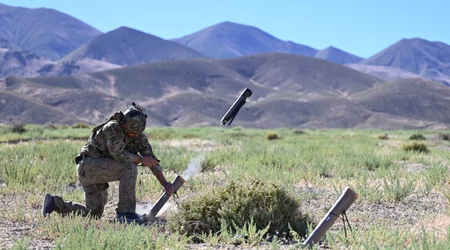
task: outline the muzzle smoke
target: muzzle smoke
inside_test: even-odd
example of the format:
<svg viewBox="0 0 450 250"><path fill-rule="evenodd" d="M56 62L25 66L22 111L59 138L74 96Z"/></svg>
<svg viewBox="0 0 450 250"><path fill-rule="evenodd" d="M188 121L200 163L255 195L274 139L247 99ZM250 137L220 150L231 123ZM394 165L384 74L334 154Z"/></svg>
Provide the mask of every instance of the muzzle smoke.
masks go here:
<svg viewBox="0 0 450 250"><path fill-rule="evenodd" d="M201 171L202 164L205 162L206 158L204 155L197 155L197 156L193 158L190 160L186 169L181 176L187 181L189 179L193 176Z"/></svg>
<svg viewBox="0 0 450 250"><path fill-rule="evenodd" d="M203 155L197 155L197 156L193 158L190 160L186 169L181 176L185 181L186 181L196 174L200 172L203 163L206 159L207 158ZM139 214L148 214L147 210L148 211L152 208L154 204L145 204L138 202L137 201L136 212ZM160 212L164 214L164 211L168 209L168 208L171 204L166 203L161 209Z"/></svg>

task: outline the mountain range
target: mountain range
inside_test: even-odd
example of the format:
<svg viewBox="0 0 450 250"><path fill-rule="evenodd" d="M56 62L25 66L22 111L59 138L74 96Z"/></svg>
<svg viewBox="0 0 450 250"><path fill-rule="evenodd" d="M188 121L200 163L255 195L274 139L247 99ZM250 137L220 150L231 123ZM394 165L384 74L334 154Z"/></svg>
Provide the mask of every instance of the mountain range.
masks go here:
<svg viewBox="0 0 450 250"><path fill-rule="evenodd" d="M332 46L319 50L289 41L283 41L255 27L229 22L220 23L183 37L168 40L128 27L123 27L104 33L72 17L51 9L30 9L0 4L0 124L30 123L60 123L69 124L80 122L92 124L100 122L117 110L123 109L134 100L146 108L149 124L155 126L218 126L221 117L244 88L250 88L253 93L233 124L249 127L269 128L282 127L311 128L382 128L389 129L450 128L450 112L445 108L448 104L450 77L450 46L440 42L432 42L417 38L402 40L369 58L362 58Z"/></svg>
<svg viewBox="0 0 450 250"><path fill-rule="evenodd" d="M432 42L422 39L416 38L414 39L403 39L391 46L371 57L360 62L362 64L371 65L388 66L402 69L406 71L414 73L422 77L426 78L449 85L450 85L450 46L441 42Z"/></svg>
<svg viewBox="0 0 450 250"><path fill-rule="evenodd" d="M94 38L61 59L63 61L75 61L87 58L104 61L118 65L132 65L155 61L173 60L195 58L207 58L201 53L188 47L182 46L177 43L165 40L143 32L126 27L120 27L120 28Z"/></svg>
<svg viewBox="0 0 450 250"><path fill-rule="evenodd" d="M9 41L12 45L24 50L31 51L51 59L58 59L87 42L91 39L101 34L101 32L87 24L77 19L63 13L51 9L41 8L31 9L19 7L11 7L0 3L0 37Z"/></svg>

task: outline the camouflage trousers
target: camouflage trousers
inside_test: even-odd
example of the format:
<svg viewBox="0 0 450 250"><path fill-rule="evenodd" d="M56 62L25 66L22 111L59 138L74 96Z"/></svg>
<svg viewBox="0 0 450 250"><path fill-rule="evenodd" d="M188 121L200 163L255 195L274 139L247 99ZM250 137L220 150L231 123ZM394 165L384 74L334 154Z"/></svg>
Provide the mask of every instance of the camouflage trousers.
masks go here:
<svg viewBox="0 0 450 250"><path fill-rule="evenodd" d="M86 206L72 202L65 202L61 197L55 196L56 211L62 214L78 213L83 216L91 215L99 219L103 214L107 199L108 194L107 189L109 187L108 182L115 181L119 181L119 199L117 212L135 212L136 206L136 194L137 166L133 163L122 163L114 161L112 158L100 158L84 157L77 165L77 175L84 192Z"/></svg>

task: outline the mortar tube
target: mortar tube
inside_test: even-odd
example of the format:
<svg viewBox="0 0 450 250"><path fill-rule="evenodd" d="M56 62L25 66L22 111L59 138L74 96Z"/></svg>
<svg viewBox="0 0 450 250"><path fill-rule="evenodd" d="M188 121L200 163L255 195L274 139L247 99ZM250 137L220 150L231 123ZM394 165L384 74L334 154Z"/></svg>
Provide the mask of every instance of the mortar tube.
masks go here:
<svg viewBox="0 0 450 250"><path fill-rule="evenodd" d="M172 195L168 194L165 192L164 192L152 208L150 212L155 218L157 214L167 201ZM185 181L180 175L177 175L172 183L174 191L175 194L181 186L182 186Z"/></svg>
<svg viewBox="0 0 450 250"><path fill-rule="evenodd" d="M309 247L311 248L314 244L318 243L328 230L334 223L337 218L342 214L346 212L353 202L357 199L358 195L354 191L347 187L331 209L328 212L319 224L313 231L309 237L305 241L303 244L303 247Z"/></svg>
<svg viewBox="0 0 450 250"><path fill-rule="evenodd" d="M239 111L246 102L246 99L252 95L252 91L250 89L246 88L247 89L244 89L240 95L229 109L222 118L221 121L221 125L224 125L228 123L228 126L231 125L231 121L232 122Z"/></svg>

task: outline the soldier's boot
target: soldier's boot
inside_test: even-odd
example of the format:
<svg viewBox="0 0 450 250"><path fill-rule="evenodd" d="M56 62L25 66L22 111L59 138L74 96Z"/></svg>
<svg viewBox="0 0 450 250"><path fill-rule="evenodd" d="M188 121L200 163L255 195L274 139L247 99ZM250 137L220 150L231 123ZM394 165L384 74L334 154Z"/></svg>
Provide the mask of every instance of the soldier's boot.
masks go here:
<svg viewBox="0 0 450 250"><path fill-rule="evenodd" d="M55 202L54 200L54 196L53 196L48 193L46 193L44 199L44 201L42 211L43 216L46 217L51 213L56 210Z"/></svg>
<svg viewBox="0 0 450 250"><path fill-rule="evenodd" d="M139 225L143 224L145 221L144 222L144 217L136 213L132 212L116 212L116 220L120 222L121 223L129 223L127 224L135 223Z"/></svg>

